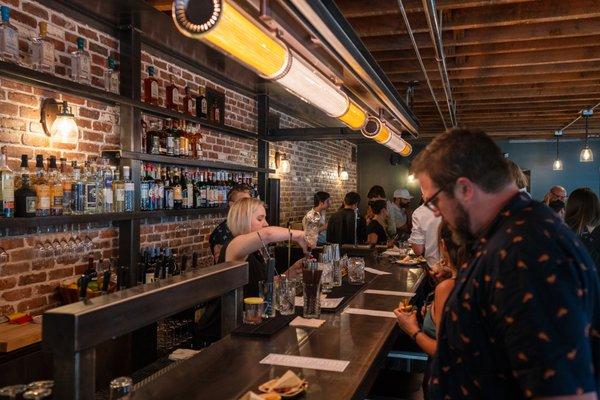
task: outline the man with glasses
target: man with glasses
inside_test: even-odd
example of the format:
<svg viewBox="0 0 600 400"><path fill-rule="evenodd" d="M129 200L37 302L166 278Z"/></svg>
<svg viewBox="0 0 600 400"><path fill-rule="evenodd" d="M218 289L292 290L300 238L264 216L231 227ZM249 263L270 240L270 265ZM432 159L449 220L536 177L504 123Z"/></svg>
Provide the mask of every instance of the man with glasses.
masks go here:
<svg viewBox="0 0 600 400"><path fill-rule="evenodd" d="M516 399L527 398L596 399L600 383L600 286L594 264L584 246L548 207L519 192L501 152L491 138L484 133L465 130L453 130L436 137L415 159L411 167L419 181L426 201L425 205L449 224L456 242L472 242L471 260L458 268L455 287L445 304L444 317L439 327L437 354L433 361L430 389L433 399L452 398Z"/></svg>
<svg viewBox="0 0 600 400"><path fill-rule="evenodd" d="M411 234L408 240L413 250L417 256L423 255L430 267L434 267L440 259L438 244L439 228L442 218L435 215L431 208L435 206L426 200L425 196L422 197L425 203L417 208L412 215L412 227Z"/></svg>
<svg viewBox="0 0 600 400"><path fill-rule="evenodd" d="M544 199L544 203L548 205L553 201L558 200L562 201L562 202L566 203L567 199L568 199L567 192L565 188L561 186L553 186L545 196Z"/></svg>

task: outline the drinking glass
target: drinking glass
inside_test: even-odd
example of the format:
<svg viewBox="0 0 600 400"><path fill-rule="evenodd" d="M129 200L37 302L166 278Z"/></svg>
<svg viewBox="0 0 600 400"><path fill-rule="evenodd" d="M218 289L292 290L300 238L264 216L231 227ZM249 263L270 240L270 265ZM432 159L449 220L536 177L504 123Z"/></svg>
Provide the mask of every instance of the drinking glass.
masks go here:
<svg viewBox="0 0 600 400"><path fill-rule="evenodd" d="M55 256L58 257L62 254L62 247L58 239L56 238L55 238L52 243L52 245L54 253Z"/></svg>
<svg viewBox="0 0 600 400"><path fill-rule="evenodd" d="M278 309L281 315L291 315L295 313L295 301L296 287L294 283L290 281L284 280L286 281L280 281L277 290Z"/></svg>
<svg viewBox="0 0 600 400"><path fill-rule="evenodd" d="M27 386L22 384L7 386L0 388L0 396L6 397L10 399L16 399L18 395L24 392L27 388Z"/></svg>
<svg viewBox="0 0 600 400"><path fill-rule="evenodd" d="M45 388L38 388L34 389L30 389L26 391L23 395L23 399L31 399L40 400L48 398L51 394L53 392L49 389Z"/></svg>
<svg viewBox="0 0 600 400"><path fill-rule="evenodd" d="M355 257L357 258L349 258L347 263L348 271L348 280L350 284L355 285L360 285L364 284L365 278L365 264L364 259Z"/></svg>
<svg viewBox="0 0 600 400"><path fill-rule="evenodd" d="M266 318L271 318L276 316L275 290L275 286L274 283L270 283L263 281L258 281L259 292L259 296L264 300L263 317Z"/></svg>
<svg viewBox="0 0 600 400"><path fill-rule="evenodd" d="M60 241L61 251L62 254L65 255L69 255L69 245L66 239L67 238L63 236Z"/></svg>
<svg viewBox="0 0 600 400"><path fill-rule="evenodd" d="M261 297L250 297L244 299L243 324L257 325L262 322L263 308L264 302Z"/></svg>
<svg viewBox="0 0 600 400"><path fill-rule="evenodd" d="M318 269L324 271L322 272L321 281L322 286L321 288L324 293L330 292L333 285L333 265L329 258L327 253L320 253L319 258Z"/></svg>
<svg viewBox="0 0 600 400"><path fill-rule="evenodd" d="M86 252L90 252L91 251L93 247L93 243L91 238L87 235L86 236L84 240L84 248Z"/></svg>
<svg viewBox="0 0 600 400"><path fill-rule="evenodd" d="M84 244L80 237L81 236L76 236L75 242L76 244L77 252L81 254L82 253L84 252L85 248Z"/></svg>
<svg viewBox="0 0 600 400"><path fill-rule="evenodd" d="M305 238L309 246L309 247L313 248L317 246L320 224L320 217L321 216L317 217L318 213L314 213L312 217L306 218L305 223Z"/></svg>
<svg viewBox="0 0 600 400"><path fill-rule="evenodd" d="M130 399L133 388L133 380L129 377L121 377L113 379L110 383L110 389L109 398L110 400L125 399Z"/></svg>
<svg viewBox="0 0 600 400"><path fill-rule="evenodd" d="M320 318L320 308L321 286L319 283L315 284L309 283L303 283L303 318Z"/></svg>

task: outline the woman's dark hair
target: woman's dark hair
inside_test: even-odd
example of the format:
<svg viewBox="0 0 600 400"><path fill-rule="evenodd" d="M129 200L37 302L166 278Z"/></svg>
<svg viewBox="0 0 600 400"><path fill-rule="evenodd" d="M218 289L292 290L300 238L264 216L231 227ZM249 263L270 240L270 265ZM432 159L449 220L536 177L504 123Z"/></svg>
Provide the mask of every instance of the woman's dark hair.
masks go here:
<svg viewBox="0 0 600 400"><path fill-rule="evenodd" d="M377 200L369 202L369 205L374 214L379 214L385 208L387 208L387 204L386 200Z"/></svg>
<svg viewBox="0 0 600 400"><path fill-rule="evenodd" d="M367 195L368 200L369 199L377 197L380 198L386 198L385 190L384 190L382 186L378 185L373 185L375 186L372 186Z"/></svg>
<svg viewBox="0 0 600 400"><path fill-rule="evenodd" d="M565 202L564 202L560 200L552 200L548 205L554 212L558 213L562 210L565 209L566 205Z"/></svg>
<svg viewBox="0 0 600 400"><path fill-rule="evenodd" d="M322 191L319 191L315 193L314 198L314 205L315 207L319 206L320 203L323 202L327 201L330 197L330 194L326 192Z"/></svg>
<svg viewBox="0 0 600 400"><path fill-rule="evenodd" d="M448 253L450 258L450 262L454 268L458 269L460 266L469 261L469 244L459 245L455 244L452 238L453 235L450 227L447 222L442 222L439 227L439 239L440 244L443 243Z"/></svg>
<svg viewBox="0 0 600 400"><path fill-rule="evenodd" d="M581 235L585 230L588 225L594 227L600 223L600 202L597 195L590 188L580 188L573 191L569 197L567 202L565 214L565 222L577 235Z"/></svg>

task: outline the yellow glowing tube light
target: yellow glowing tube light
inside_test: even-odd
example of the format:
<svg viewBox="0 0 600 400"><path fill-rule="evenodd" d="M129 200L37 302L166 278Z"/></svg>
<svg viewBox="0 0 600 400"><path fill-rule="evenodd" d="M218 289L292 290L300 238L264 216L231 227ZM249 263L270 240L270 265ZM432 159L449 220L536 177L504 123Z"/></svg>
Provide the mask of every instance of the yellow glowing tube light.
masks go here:
<svg viewBox="0 0 600 400"><path fill-rule="evenodd" d="M186 11L189 0L174 0L172 7L172 14L175 24L181 33L188 37L204 40L214 47L228 54L266 78L274 78L286 71L289 61L289 54L286 46L265 32L226 1L212 0L205 5L213 8L206 11L204 21L192 21Z"/></svg>
<svg viewBox="0 0 600 400"><path fill-rule="evenodd" d="M409 156L412 152L412 146L407 142L401 138L401 135L395 133L385 124L381 122L377 117L369 116L365 125L361 131L364 136L377 142L404 156Z"/></svg>
<svg viewBox="0 0 600 400"><path fill-rule="evenodd" d="M365 111L360 108L360 107L350 99L348 109L342 116L338 117L338 119L352 129L359 130L363 128L367 121L367 115Z"/></svg>

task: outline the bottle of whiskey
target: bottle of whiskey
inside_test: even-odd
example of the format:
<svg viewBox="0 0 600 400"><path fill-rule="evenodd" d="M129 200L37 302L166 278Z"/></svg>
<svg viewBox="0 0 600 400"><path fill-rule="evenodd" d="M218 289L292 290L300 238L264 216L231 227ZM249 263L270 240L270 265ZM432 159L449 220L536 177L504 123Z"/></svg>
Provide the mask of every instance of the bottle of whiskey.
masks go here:
<svg viewBox="0 0 600 400"><path fill-rule="evenodd" d="M146 134L146 143L147 141L146 147L148 154L160 154L160 138L161 134L160 129L155 123L151 123L149 129Z"/></svg>
<svg viewBox="0 0 600 400"><path fill-rule="evenodd" d="M44 217L50 215L51 204L50 195L50 187L44 169L44 162L43 155L36 155L36 174L34 182L34 187L36 194L36 216Z"/></svg>
<svg viewBox="0 0 600 400"><path fill-rule="evenodd" d="M130 178L130 166L123 166L124 195L124 212L134 212L134 184Z"/></svg>
<svg viewBox="0 0 600 400"><path fill-rule="evenodd" d="M170 77L169 85L166 86L166 108L179 112L180 102L179 90L173 81L173 74Z"/></svg>
<svg viewBox="0 0 600 400"><path fill-rule="evenodd" d="M12 170L7 166L7 151L6 146L2 146L0 150L0 208L1 216L7 218L14 217L15 198L14 187L14 182L15 176Z"/></svg>
<svg viewBox="0 0 600 400"><path fill-rule="evenodd" d="M196 115L198 118L205 119L207 118L208 108L207 100L205 94L205 88L201 86L199 89L199 94L196 98Z"/></svg>
<svg viewBox="0 0 600 400"><path fill-rule="evenodd" d="M165 151L166 155L173 156L174 156L174 147L175 143L174 130L172 121L169 119L165 121L164 133L165 143Z"/></svg>
<svg viewBox="0 0 600 400"><path fill-rule="evenodd" d="M32 64L34 69L40 71L48 73L54 73L55 57L54 44L47 36L47 21L39 21L39 35L33 39L31 46Z"/></svg>
<svg viewBox="0 0 600 400"><path fill-rule="evenodd" d="M110 92L114 93L119 94L120 90L120 80L118 66L116 62L112 57L107 57L107 69L105 73L105 89Z"/></svg>
<svg viewBox="0 0 600 400"><path fill-rule="evenodd" d="M180 154L181 131L179 128L179 124L178 120L173 120L172 123L173 146L173 155L179 158Z"/></svg>
<svg viewBox="0 0 600 400"><path fill-rule="evenodd" d="M78 37L76 42L77 44L77 50L71 53L71 78L77 82L84 84L90 84L91 80L91 60L90 55L85 49L85 39L81 37Z"/></svg>
<svg viewBox="0 0 600 400"><path fill-rule="evenodd" d="M62 183L60 177L58 173L57 165L55 156L50 156L49 161L48 184L49 184L50 192L51 215L57 216L63 214L63 188Z"/></svg>
<svg viewBox="0 0 600 400"><path fill-rule="evenodd" d="M187 122L182 120L179 125L179 157L188 157L189 139L188 126Z"/></svg>
<svg viewBox="0 0 600 400"><path fill-rule="evenodd" d="M18 189L15 190L15 217L36 217L36 192L30 185L30 176L28 166L28 155L21 155L21 168Z"/></svg>
<svg viewBox="0 0 600 400"><path fill-rule="evenodd" d="M191 94L189 86L186 85L184 89L183 108L183 112L189 115L194 115L194 100Z"/></svg>
<svg viewBox="0 0 600 400"><path fill-rule="evenodd" d="M179 175L178 174L178 169L174 167L174 173L172 185L173 189L173 197L174 209L181 209L183 206L183 202L182 187Z"/></svg>
<svg viewBox="0 0 600 400"><path fill-rule="evenodd" d="M71 188L72 186L71 210L73 214L83 214L85 210L86 194L86 187L82 173L80 168L77 164L77 161L72 161L72 171Z"/></svg>
<svg viewBox="0 0 600 400"><path fill-rule="evenodd" d="M0 24L0 58L4 61L9 61L15 63L20 63L19 53L18 30L10 22L10 8L6 6L0 6L0 12L2 20Z"/></svg>
<svg viewBox="0 0 600 400"><path fill-rule="evenodd" d="M65 157L60 159L61 164L60 171L60 179L62 187L62 194L63 192L62 202L63 214L68 215L72 213L71 207L72 203L72 177L67 173L66 168L66 161Z"/></svg>
<svg viewBox="0 0 600 400"><path fill-rule="evenodd" d="M157 106L159 103L159 87L158 80L154 76L155 72L155 68L152 66L148 66L147 71L149 76L144 79L144 102Z"/></svg>

